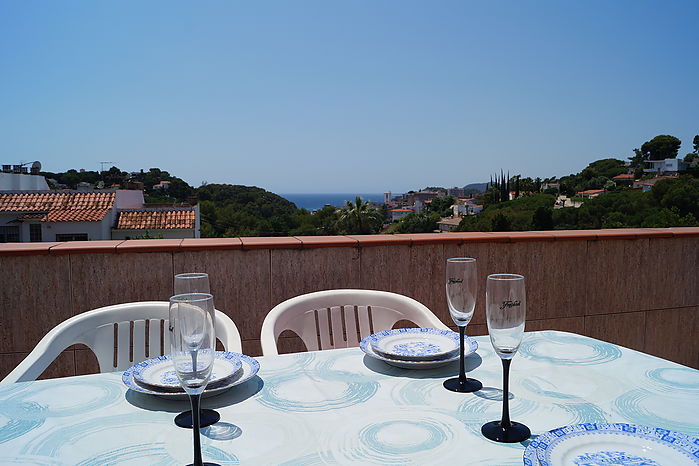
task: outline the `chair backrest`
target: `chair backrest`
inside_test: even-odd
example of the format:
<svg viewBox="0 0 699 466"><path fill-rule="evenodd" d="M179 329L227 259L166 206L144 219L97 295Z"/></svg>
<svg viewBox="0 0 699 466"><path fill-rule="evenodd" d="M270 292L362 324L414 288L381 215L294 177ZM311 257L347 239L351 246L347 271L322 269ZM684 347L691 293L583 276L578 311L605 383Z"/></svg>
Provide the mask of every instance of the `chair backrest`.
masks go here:
<svg viewBox="0 0 699 466"><path fill-rule="evenodd" d="M263 323L261 333L261 345L264 356L278 354L277 341L282 331L289 330L294 332L302 339L308 350L356 347L363 338L373 333L389 329L399 320L409 320L421 327L448 329L426 306L411 298L401 295L384 291L352 289L337 289L306 294L289 299L275 306L268 314Z"/></svg>
<svg viewBox="0 0 699 466"><path fill-rule="evenodd" d="M122 371L134 364L149 358L169 353L169 303L165 301L151 301L120 304L100 308L82 313L67 320L56 326L43 337L29 355L7 376L3 379L1 383L35 380L63 350L74 344L84 344L93 351L99 364L100 372ZM215 310L215 327L216 337L227 351L241 352L242 348L239 331L230 318L221 311Z"/></svg>

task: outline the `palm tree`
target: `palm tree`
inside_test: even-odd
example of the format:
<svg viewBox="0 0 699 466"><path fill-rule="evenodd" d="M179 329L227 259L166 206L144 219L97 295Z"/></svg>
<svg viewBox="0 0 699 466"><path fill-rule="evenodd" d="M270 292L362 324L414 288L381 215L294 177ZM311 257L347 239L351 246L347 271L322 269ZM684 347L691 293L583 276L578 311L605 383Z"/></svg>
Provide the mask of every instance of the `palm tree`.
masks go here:
<svg viewBox="0 0 699 466"><path fill-rule="evenodd" d="M380 214L377 209L371 207L371 204L367 201L363 201L361 197L357 196L354 203L350 201L346 201L346 205L340 213L339 224L344 231L348 234L371 234L377 231L383 222Z"/></svg>

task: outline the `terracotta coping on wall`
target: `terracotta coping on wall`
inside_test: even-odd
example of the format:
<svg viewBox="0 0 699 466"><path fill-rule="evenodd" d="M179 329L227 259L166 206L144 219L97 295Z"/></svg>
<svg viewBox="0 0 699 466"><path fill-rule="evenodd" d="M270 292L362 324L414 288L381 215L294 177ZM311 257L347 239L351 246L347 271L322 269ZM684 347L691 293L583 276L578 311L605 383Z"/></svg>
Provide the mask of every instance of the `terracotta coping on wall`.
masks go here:
<svg viewBox="0 0 699 466"><path fill-rule="evenodd" d="M116 253L141 252L165 252L178 251L183 240L181 239L137 239L135 240L126 240L116 246Z"/></svg>
<svg viewBox="0 0 699 466"><path fill-rule="evenodd" d="M33 242L29 243L0 243L0 255L34 255L49 254L51 248L62 243L54 242Z"/></svg>
<svg viewBox="0 0 699 466"><path fill-rule="evenodd" d="M221 250L229 250L242 249L243 246L240 238L187 238L182 240L180 248L185 251Z"/></svg>
<svg viewBox="0 0 699 466"><path fill-rule="evenodd" d="M520 242L543 241L554 241L556 238L551 231L518 231L514 232L508 232L504 235L509 239L510 242ZM502 236L502 233L498 234Z"/></svg>
<svg viewBox="0 0 699 466"><path fill-rule="evenodd" d="M411 240L404 235L382 234L378 234L376 235L353 235L347 236L358 242L356 246L363 247L367 247L391 245L411 245Z"/></svg>
<svg viewBox="0 0 699 466"><path fill-rule="evenodd" d="M50 249L50 254L73 254L96 253L116 253L117 246L124 242L123 240L103 240L99 241L75 241L59 243Z"/></svg>
<svg viewBox="0 0 699 466"><path fill-rule="evenodd" d="M245 250L260 249L299 249L303 246L301 240L293 237L241 237L242 247Z"/></svg>
<svg viewBox="0 0 699 466"><path fill-rule="evenodd" d="M699 227L690 227L680 228L675 227L671 228L667 228L673 233L674 236L690 237L694 237L699 236Z"/></svg>
<svg viewBox="0 0 699 466"><path fill-rule="evenodd" d="M556 240L597 240L598 238L597 230L555 230L551 232Z"/></svg>
<svg viewBox="0 0 699 466"><path fill-rule="evenodd" d="M0 243L0 255L78 254L87 253L161 252L239 249L247 250L256 249L291 249L333 247L359 247L403 245L456 244L480 242L510 242L533 241L632 239L649 238L699 237L699 227L677 227L671 228L578 230L564 230L517 232L471 232L376 235L272 237L210 238L86 241L68 242Z"/></svg>
<svg viewBox="0 0 699 466"><path fill-rule="evenodd" d="M295 238L301 241L303 248L338 247L354 247L358 246L358 241L348 236L296 236Z"/></svg>

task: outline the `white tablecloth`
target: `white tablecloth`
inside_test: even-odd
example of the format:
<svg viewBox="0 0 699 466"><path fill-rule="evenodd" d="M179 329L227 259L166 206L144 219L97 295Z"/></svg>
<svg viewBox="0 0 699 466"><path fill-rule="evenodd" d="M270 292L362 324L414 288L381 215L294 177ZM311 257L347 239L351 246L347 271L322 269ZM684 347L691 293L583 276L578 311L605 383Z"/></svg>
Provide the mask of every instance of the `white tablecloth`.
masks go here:
<svg viewBox="0 0 699 466"><path fill-rule="evenodd" d="M483 381L485 389L475 394L452 393L442 388L443 379L456 374L459 363L427 371L412 371L395 368L369 358L356 348L259 358L261 369L258 376L226 393L204 401L204 406L218 409L223 419L216 425L202 430L203 459L225 464L472 464L495 465L521 464L525 444L502 445L484 439L479 432L482 423L501 417L502 366L487 337L477 337L480 349L466 360L471 376ZM667 428L699 436L699 371L618 346L570 333L550 331L527 333L511 367L511 419L528 424L534 435L564 425L587 422L628 422ZM173 424L173 415L189 407L187 402L171 401L128 391L121 381L120 372L0 386L0 463L73 464L184 464L192 460L192 433Z"/></svg>

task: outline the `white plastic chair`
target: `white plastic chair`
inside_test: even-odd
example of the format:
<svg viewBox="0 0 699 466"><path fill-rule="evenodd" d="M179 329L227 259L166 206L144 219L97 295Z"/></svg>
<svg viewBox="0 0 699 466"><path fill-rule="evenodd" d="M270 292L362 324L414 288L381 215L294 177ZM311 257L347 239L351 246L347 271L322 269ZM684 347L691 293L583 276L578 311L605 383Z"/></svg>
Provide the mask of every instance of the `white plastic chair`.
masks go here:
<svg viewBox="0 0 699 466"><path fill-rule="evenodd" d="M426 306L411 298L401 295L384 291L352 289L338 289L309 293L289 299L275 306L267 315L261 328L261 341L262 351L265 356L278 354L277 341L282 331L289 330L294 332L302 339L308 350L356 347L363 338L375 332L391 329L395 323L401 320L409 320L421 327L448 329Z"/></svg>
<svg viewBox="0 0 699 466"><path fill-rule="evenodd" d="M74 344L84 344L92 350L98 360L100 372L122 371L134 364L149 358L169 353L169 303L164 301L151 301L120 304L100 308L82 313L67 320L56 326L43 337L31 352L1 383L9 383L35 380L65 349ZM216 337L227 351L241 352L242 346L239 331L231 319L221 311L215 310L215 325ZM149 343L149 351L146 355L146 337Z"/></svg>

